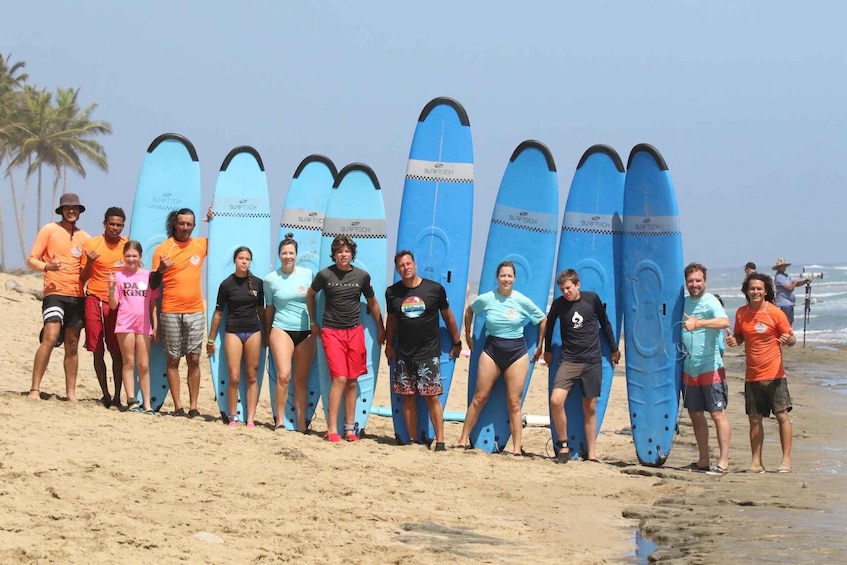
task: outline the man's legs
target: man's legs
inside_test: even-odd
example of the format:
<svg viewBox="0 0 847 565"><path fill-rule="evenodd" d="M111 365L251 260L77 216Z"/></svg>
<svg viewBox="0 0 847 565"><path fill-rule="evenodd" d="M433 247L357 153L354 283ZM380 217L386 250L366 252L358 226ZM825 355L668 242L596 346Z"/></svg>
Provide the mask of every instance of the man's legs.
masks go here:
<svg viewBox="0 0 847 565"><path fill-rule="evenodd" d="M792 431L792 423L790 419L788 410L783 410L774 413L779 426L779 432L782 451L782 459L780 468L785 469L791 469Z"/></svg>
<svg viewBox="0 0 847 565"><path fill-rule="evenodd" d="M200 358L199 354L195 353L187 353L186 358L188 369L187 381L189 392L189 410L197 410L198 404L200 383L201 375L199 362ZM178 379L178 372L177 374L177 381Z"/></svg>
<svg viewBox="0 0 847 565"><path fill-rule="evenodd" d="M430 417L434 430L436 443L444 443L444 429L443 408L438 395L424 397L430 411Z"/></svg>
<svg viewBox="0 0 847 565"><path fill-rule="evenodd" d="M706 420L704 411L693 411L689 410L689 415L692 422L692 427L694 432L699 454L696 466L703 469L708 469L710 465L709 436L709 428Z"/></svg>
<svg viewBox="0 0 847 565"><path fill-rule="evenodd" d="M554 388L550 396L550 410L552 417L556 435L560 442L567 442L567 419L564 407L569 391L559 388Z"/></svg>
<svg viewBox="0 0 847 565"><path fill-rule="evenodd" d="M50 360L51 353L54 348L61 329L61 324L57 321L52 321L44 323L41 342L36 351L33 364L31 387L27 398L40 399L40 386L41 382Z"/></svg>
<svg viewBox="0 0 847 565"><path fill-rule="evenodd" d="M418 439L417 432L417 420L416 397L415 395L401 395L402 408L402 412L409 436L411 444L417 443Z"/></svg>
<svg viewBox="0 0 847 565"><path fill-rule="evenodd" d="M763 469L762 458L762 451L764 434L763 429L763 415L748 415L750 426L750 441L752 457L751 469L756 470Z"/></svg>
<svg viewBox="0 0 847 565"><path fill-rule="evenodd" d="M596 411L597 397L592 398L583 398L584 426L584 431L586 440L587 460L592 461L596 461Z"/></svg>
<svg viewBox="0 0 847 565"><path fill-rule="evenodd" d="M67 401L74 403L77 401L76 396L76 387L79 357L78 350L79 339L81 334L81 328L65 328L64 333L64 345L65 353L63 362L65 374Z"/></svg>
<svg viewBox="0 0 847 565"><path fill-rule="evenodd" d="M728 460L731 435L731 430L729 421L724 410L716 410L710 413L716 428L716 432L719 448L719 459L717 464L723 469L728 469ZM705 417L703 419L705 424Z"/></svg>
<svg viewBox="0 0 847 565"><path fill-rule="evenodd" d="M168 355L167 358L167 362L166 375L172 398L175 412L183 409L181 401L180 389L179 368L181 358Z"/></svg>

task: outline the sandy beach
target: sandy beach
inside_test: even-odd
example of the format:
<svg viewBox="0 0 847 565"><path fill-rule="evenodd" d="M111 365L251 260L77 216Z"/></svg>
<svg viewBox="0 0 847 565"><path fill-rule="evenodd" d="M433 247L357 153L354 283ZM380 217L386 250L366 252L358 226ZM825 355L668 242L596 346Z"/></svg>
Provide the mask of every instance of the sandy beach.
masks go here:
<svg viewBox="0 0 847 565"><path fill-rule="evenodd" d="M827 391L801 376L822 365L845 368L845 351L792 350L785 357L796 408L794 474L741 474L749 464L746 417L743 412L743 356L734 349L727 354L733 436L729 475L717 478L681 469L697 457L687 415L680 420L680 434L664 469L639 467L630 438L623 370L619 367L598 447L601 463L552 464L548 428L525 428L524 445L530 456L522 458L455 449L439 454L420 446L396 446L390 419L371 416L363 442L333 445L320 440L325 427L320 409L311 435L273 431L267 387L262 391L257 430L222 426L205 362L200 401L201 418L152 417L103 408L89 353L81 349L76 406L65 402L61 349L55 350L42 386L42 401L26 400L40 323L40 302L34 297L5 289L10 277L26 288L41 288L38 275L0 275L0 302L4 310L0 362L0 496L5 516L0 521L0 562L13 563L185 562L190 563L315 562L328 563L600 563L635 562L633 536L639 526L662 548L653 556L700 563L735 561L739 544L751 540L751 550L773 551L775 534L791 540L791 534L775 528L772 514L753 516L751 510L778 509L773 515L826 507L835 479L817 475L809 444L844 443L840 436L842 409L826 406ZM546 367L537 368L523 412L547 415ZM467 359L459 362L447 409L465 409ZM765 466L776 468L779 456L775 421L766 424ZM388 379L383 365L375 405L389 405ZM447 445L459 438L460 424L447 424ZM817 555L818 560L833 560L832 553Z"/></svg>

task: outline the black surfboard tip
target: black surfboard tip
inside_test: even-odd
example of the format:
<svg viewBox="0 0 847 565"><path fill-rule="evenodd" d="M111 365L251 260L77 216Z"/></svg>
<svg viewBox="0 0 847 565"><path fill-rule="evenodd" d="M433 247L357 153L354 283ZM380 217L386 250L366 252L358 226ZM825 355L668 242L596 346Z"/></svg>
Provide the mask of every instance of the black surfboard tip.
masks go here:
<svg viewBox="0 0 847 565"><path fill-rule="evenodd" d="M510 158L510 162L514 162L521 153L526 150L531 148L539 150L544 155L549 172L553 172L557 171L554 159L548 147L540 141L534 140L526 140L517 146Z"/></svg>
<svg viewBox="0 0 847 565"><path fill-rule="evenodd" d="M610 158L619 172L624 173L625 169L619 154L611 146L603 144L595 144L586 150L579 162L577 166L577 170L582 167L589 157L595 154L605 154Z"/></svg>
<svg viewBox="0 0 847 565"><path fill-rule="evenodd" d="M338 188L346 175L354 171L360 171L365 173L370 179L376 190L381 190L376 174L367 164L356 162L344 166L339 172L333 186L334 189Z"/></svg>
<svg viewBox="0 0 847 565"><path fill-rule="evenodd" d="M186 148L193 162L198 162L198 156L194 145L185 137L179 134L173 133L164 133L155 138L148 147L147 153L151 153L163 142L167 140L172 140L183 144Z"/></svg>
<svg viewBox="0 0 847 565"><path fill-rule="evenodd" d="M324 164L329 170L333 179L334 184L338 176L338 171L332 160L326 156L319 154L312 154L303 159L295 171L293 178L298 178L307 165L314 162L318 162Z"/></svg>
<svg viewBox="0 0 847 565"><path fill-rule="evenodd" d="M265 170L261 156L255 148L246 145L242 145L234 148L227 154L221 166L220 171L226 171L233 158L242 153L246 153L252 155L255 159L261 171L264 172Z"/></svg>
<svg viewBox="0 0 847 565"><path fill-rule="evenodd" d="M423 122L428 116L434 108L440 105L446 105L452 107L457 114L459 118L461 125L466 126L470 126L468 115L464 107L455 99L447 97L437 97L426 104L419 117L419 122Z"/></svg>
<svg viewBox="0 0 847 565"><path fill-rule="evenodd" d="M630 153L627 164L627 169L629 169L636 153L645 152L651 155L656 162L660 170L668 170L668 167L663 157L655 147L646 143L640 143L633 147Z"/></svg>

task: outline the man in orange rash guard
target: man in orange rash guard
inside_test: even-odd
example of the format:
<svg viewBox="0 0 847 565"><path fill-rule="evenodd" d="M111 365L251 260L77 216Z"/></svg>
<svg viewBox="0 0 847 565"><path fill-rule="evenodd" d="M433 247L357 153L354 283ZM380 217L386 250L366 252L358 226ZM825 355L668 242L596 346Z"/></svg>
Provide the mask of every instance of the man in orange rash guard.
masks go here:
<svg viewBox="0 0 847 565"><path fill-rule="evenodd" d="M120 395L122 383L122 358L115 331L117 311L109 308L108 289L109 276L121 270L124 264L123 260L124 248L128 238L121 236L125 223L125 213L121 207L110 207L105 211L103 224L105 233L92 238L85 244L82 259L81 283L85 286L85 348L93 353L93 365L102 393L101 401L107 409L111 406L120 407ZM112 362L112 370L114 385L114 397L109 392L105 354L108 349Z"/></svg>
<svg viewBox="0 0 847 565"><path fill-rule="evenodd" d="M200 380L200 356L205 340L205 307L201 290L202 267L207 253L207 238L191 238L195 224L195 215L190 209L184 208L170 213L167 220L167 232L170 237L157 247L153 256L153 275L161 277L163 287L162 304L159 329L164 341L167 358L167 378L174 405L174 416L185 416L180 393L179 366L181 358L185 356L188 369L187 380L189 395L189 418L199 416L198 403ZM156 282L151 277L151 286ZM211 210L206 219L211 218Z"/></svg>
<svg viewBox="0 0 847 565"><path fill-rule="evenodd" d="M60 333L64 341L64 366L67 401L76 403L76 384L78 368L78 343L84 323L84 295L80 280L82 249L91 236L76 226L80 214L86 210L75 193L66 193L61 196L59 205L54 211L61 216L61 220L44 226L39 230L27 261L28 268L44 273L44 288L42 304L43 327L40 344L36 352L33 364L31 387L27 398L40 399L40 388L42 379L49 363L52 351L59 341Z"/></svg>

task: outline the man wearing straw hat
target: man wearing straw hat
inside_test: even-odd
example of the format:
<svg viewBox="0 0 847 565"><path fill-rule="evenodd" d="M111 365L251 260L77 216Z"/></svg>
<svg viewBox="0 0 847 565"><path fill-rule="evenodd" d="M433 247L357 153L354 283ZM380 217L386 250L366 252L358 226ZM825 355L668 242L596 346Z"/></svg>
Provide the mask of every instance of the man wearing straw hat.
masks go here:
<svg viewBox="0 0 847 565"><path fill-rule="evenodd" d="M40 385L48 365L53 348L64 339L64 365L67 401L76 402L75 392L78 367L78 347L80 335L85 322L83 285L80 281L81 263L84 245L90 238L89 234L75 225L85 208L75 193L64 193L54 213L61 215L61 220L43 226L38 233L27 261L28 268L44 273L42 311L44 325L39 345L33 362L32 381L28 398L40 399Z"/></svg>
<svg viewBox="0 0 847 565"><path fill-rule="evenodd" d="M789 324L793 325L794 319L794 312L796 299L794 291L795 288L807 284L808 280L802 279L795 282L785 271L792 264L779 257L772 269L778 272L774 275L775 297L775 305L783 311L788 319Z"/></svg>

